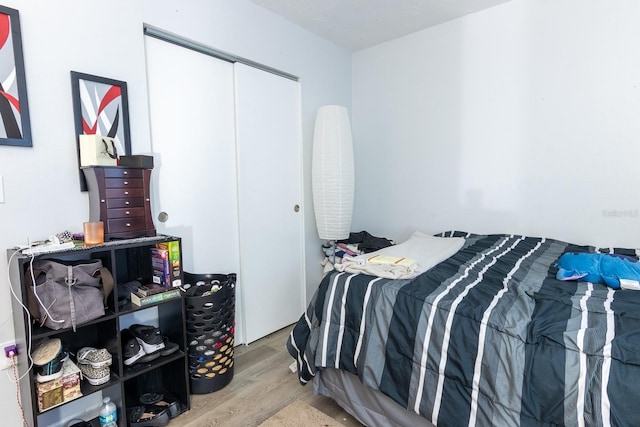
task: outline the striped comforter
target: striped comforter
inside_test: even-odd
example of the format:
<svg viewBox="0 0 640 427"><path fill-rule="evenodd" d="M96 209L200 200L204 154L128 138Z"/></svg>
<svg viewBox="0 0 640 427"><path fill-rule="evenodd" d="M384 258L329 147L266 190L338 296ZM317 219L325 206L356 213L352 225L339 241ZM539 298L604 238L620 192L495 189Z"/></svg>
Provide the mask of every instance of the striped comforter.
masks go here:
<svg viewBox="0 0 640 427"><path fill-rule="evenodd" d="M442 426L639 426L640 420L640 291L615 291L603 285L580 282L560 282L555 279L555 263L564 252L609 252L637 256L634 250L578 246L557 240L509 235L477 235L453 232L446 235L466 237L465 246L453 256L412 280L388 280L365 275L333 272L323 279L306 312L295 326L287 343L288 352L297 360L300 383L306 384L321 367L334 367L356 374L364 384L385 394L404 407Z"/></svg>

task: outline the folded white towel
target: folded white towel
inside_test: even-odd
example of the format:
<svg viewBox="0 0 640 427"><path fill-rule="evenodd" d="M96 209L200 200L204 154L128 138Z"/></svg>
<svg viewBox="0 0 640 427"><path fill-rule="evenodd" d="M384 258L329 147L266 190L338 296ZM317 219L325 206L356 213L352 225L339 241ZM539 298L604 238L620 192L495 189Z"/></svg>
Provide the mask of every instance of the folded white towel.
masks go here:
<svg viewBox="0 0 640 427"><path fill-rule="evenodd" d="M361 273L391 279L411 279L424 272L453 255L464 245L464 239L459 237L442 238L429 235L416 231L407 241L370 253L353 257L344 257L341 264L335 264L334 268L338 271L343 271L351 273ZM379 257L405 258L409 261L400 263L390 262L374 263L366 260Z"/></svg>

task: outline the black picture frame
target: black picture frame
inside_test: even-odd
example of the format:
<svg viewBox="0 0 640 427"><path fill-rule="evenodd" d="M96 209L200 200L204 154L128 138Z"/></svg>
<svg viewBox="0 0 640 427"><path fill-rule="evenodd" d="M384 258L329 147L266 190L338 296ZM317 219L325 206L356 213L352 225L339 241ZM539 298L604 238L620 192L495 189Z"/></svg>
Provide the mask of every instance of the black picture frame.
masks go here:
<svg viewBox="0 0 640 427"><path fill-rule="evenodd" d="M119 149L120 154L127 155L131 153L127 84L123 81L72 71L71 77L73 108L75 130L81 190L87 191L86 181L80 167L80 135L91 134L96 134L113 138Z"/></svg>
<svg viewBox="0 0 640 427"><path fill-rule="evenodd" d="M18 10L0 5L0 82L10 81L9 87L5 87L0 83L0 141L0 145L32 147L32 140L25 74L20 23Z"/></svg>

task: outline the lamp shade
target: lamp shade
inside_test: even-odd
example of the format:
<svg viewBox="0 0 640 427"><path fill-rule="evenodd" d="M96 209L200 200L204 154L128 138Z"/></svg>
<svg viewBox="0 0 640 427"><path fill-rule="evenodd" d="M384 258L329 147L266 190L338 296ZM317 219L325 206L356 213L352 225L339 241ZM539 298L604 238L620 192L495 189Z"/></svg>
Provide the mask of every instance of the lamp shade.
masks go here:
<svg viewBox="0 0 640 427"><path fill-rule="evenodd" d="M354 160L352 136L347 109L343 106L333 105L321 106L317 113L314 132L312 159L312 188L315 214L319 237L326 240L348 239L350 232L353 208L354 190Z"/></svg>

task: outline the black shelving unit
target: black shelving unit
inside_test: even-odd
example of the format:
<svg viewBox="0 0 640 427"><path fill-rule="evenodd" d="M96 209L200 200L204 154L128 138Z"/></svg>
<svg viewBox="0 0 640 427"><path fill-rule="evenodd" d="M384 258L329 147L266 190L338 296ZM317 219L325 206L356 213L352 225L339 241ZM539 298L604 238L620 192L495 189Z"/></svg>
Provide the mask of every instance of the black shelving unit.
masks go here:
<svg viewBox="0 0 640 427"><path fill-rule="evenodd" d="M190 409L190 396L186 333L186 314L182 297L142 307L131 304L118 304L118 292L125 292L116 285L135 280L150 284L152 275L150 248L161 242L180 241L179 237L157 236L107 242L103 245L75 248L67 250L35 255L37 259L53 259L66 261L100 259L113 275L115 284L114 289L108 299L104 316L77 326L75 333L72 329L52 330L45 327L29 326L28 316L18 300L12 298L14 323L18 353L18 371L21 378L20 383L21 400L29 426L42 427L74 418L87 419L86 408L98 408L103 397L110 397L118 408L118 424L123 427L127 426L126 409L138 405L139 395L151 391L166 391L176 397L186 409ZM110 382L99 386L92 386L86 381L81 381L82 397L42 412L38 410L34 368L29 370L28 348L35 349L33 345L44 338L60 337L66 349L72 353L83 347L107 348L113 356ZM120 335L121 330L133 323L138 323L137 318L152 319L145 323L159 327L162 333L170 341L179 344L179 351L144 364L124 365L123 360ZM25 274L29 268L31 257L21 254L14 255L10 266L11 283L14 293L26 302ZM16 250L8 250L9 258Z"/></svg>

